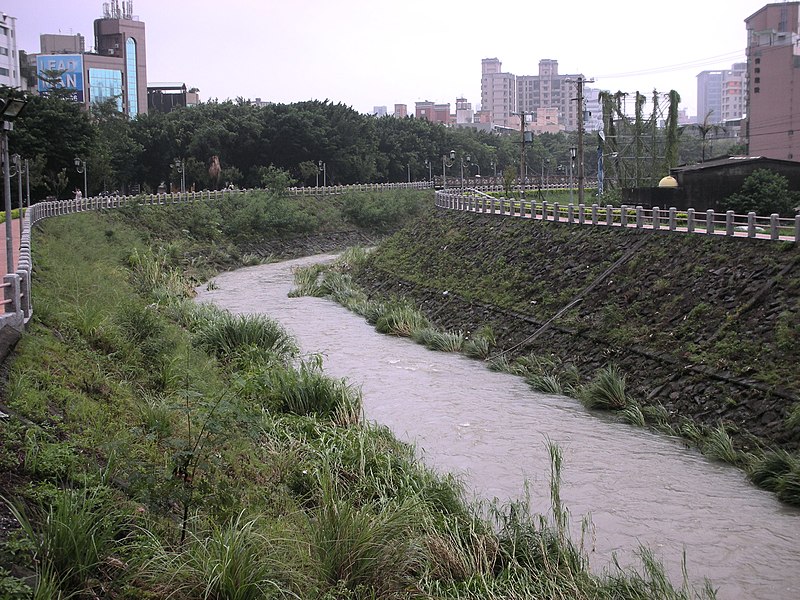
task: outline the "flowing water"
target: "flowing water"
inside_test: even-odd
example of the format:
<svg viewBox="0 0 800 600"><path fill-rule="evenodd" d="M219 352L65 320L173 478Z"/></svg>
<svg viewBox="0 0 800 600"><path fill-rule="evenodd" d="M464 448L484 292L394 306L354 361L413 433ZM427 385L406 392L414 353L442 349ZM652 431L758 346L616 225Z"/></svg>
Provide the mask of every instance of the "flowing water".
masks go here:
<svg viewBox="0 0 800 600"><path fill-rule="evenodd" d="M480 362L457 355L433 352L410 341L379 334L360 317L327 299L286 297L293 286L292 268L334 258L327 255L243 269L216 277L216 290L198 289L198 301L214 303L235 313L265 313L294 333L304 353L322 353L327 374L362 387L366 419L389 426L398 438L415 444L424 461L433 468L461 475L469 491L479 498L507 500L521 498L526 480L530 483L533 508L539 513L548 510L549 457L547 439L559 444L564 455L562 498L576 523L589 513L593 527L591 562L596 571L608 565L615 552L622 565L636 565L635 551L642 544L655 552L674 582L679 582L684 551L690 580L696 583L708 576L722 599L796 600L800 598L800 510L781 505L772 494L757 489L735 468L711 462L676 440L589 413L576 400L534 392L518 377L489 371Z"/></svg>

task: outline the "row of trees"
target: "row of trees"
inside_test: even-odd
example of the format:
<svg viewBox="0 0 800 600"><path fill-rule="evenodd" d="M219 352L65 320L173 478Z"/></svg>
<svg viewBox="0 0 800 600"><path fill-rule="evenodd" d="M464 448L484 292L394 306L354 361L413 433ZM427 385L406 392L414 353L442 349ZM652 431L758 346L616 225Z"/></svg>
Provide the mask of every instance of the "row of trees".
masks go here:
<svg viewBox="0 0 800 600"><path fill-rule="evenodd" d="M163 114L146 114L130 120L116 110L114 100L94 106L89 113L62 97L32 97L10 136L10 150L30 160L31 188L33 198L69 195L74 188L83 188L83 177L73 166L74 157L79 157L88 164L88 193L154 191L162 184L176 186L182 180L174 161L181 160L187 187L198 189L228 185L257 188L274 176L276 168L287 173L297 184L311 186L322 183L321 162L328 184L424 180L442 173L442 157L455 150L458 159L447 175L459 177L463 157L467 175L501 175L506 168L520 169L519 135L501 135L449 127L419 119L366 116L342 104L314 101L257 107L244 100L208 103ZM525 153L529 177L568 175L569 148L576 145L575 134L560 133L535 136ZM696 160L702 151L699 137L686 135L682 161ZM594 137L588 135L585 162L587 176L592 176L596 167ZM209 175L209 164L217 156L221 172ZM7 96L15 92L7 88L0 92Z"/></svg>

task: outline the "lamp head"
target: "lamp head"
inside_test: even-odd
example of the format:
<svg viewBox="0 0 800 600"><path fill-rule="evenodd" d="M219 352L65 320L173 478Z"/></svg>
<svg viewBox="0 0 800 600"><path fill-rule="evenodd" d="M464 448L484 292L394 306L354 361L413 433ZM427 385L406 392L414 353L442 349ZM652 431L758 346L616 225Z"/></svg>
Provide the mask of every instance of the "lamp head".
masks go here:
<svg viewBox="0 0 800 600"><path fill-rule="evenodd" d="M22 111L28 102L27 100L18 98L9 98L4 100L0 100L0 115L4 121L12 121L16 119Z"/></svg>
<svg viewBox="0 0 800 600"><path fill-rule="evenodd" d="M450 159L453 160L455 159L456 155L455 151L453 150L451 150L450 153Z"/></svg>
<svg viewBox="0 0 800 600"><path fill-rule="evenodd" d="M75 157L73 162L75 167L79 167L81 164L81 159L77 157Z"/></svg>

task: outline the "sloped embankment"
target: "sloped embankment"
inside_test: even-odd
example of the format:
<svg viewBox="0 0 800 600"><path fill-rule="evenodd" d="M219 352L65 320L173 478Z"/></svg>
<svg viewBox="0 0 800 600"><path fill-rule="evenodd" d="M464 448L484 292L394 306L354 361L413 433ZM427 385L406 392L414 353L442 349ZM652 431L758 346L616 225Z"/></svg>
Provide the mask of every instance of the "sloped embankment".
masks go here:
<svg viewBox="0 0 800 600"><path fill-rule="evenodd" d="M379 246L357 282L375 296L403 296L413 300L440 329L472 331L489 324L498 338L498 349L511 355L552 354L576 366L586 378L598 368L613 362L625 372L632 392L642 404L662 404L676 422L683 415L713 427L723 422L737 432L746 446L749 433L766 442L789 449L800 449L800 432L786 423L800 392L800 304L800 246L762 241L533 222L514 218L436 211L396 234Z"/></svg>

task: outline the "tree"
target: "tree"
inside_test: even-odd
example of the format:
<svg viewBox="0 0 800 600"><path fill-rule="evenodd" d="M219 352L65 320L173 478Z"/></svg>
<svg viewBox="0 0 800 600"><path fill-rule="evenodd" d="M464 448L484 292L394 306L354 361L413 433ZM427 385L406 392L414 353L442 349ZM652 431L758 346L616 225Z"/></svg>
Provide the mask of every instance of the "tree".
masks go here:
<svg viewBox="0 0 800 600"><path fill-rule="evenodd" d="M751 211L761 215L769 215L775 213L785 216L794 216L796 209L800 204L800 192L789 191L789 183L787 178L769 169L758 169L745 179L741 191L728 197L725 202L725 208L743 214Z"/></svg>

